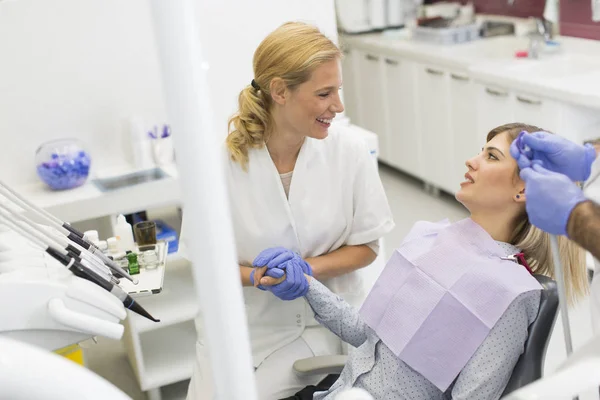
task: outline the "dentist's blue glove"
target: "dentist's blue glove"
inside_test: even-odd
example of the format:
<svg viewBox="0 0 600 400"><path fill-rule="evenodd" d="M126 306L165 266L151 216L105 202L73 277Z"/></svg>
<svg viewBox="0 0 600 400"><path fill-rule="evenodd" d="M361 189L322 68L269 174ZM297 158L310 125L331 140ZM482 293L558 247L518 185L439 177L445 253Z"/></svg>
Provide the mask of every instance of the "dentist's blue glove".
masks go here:
<svg viewBox="0 0 600 400"><path fill-rule="evenodd" d="M273 278L278 279L282 278L285 274L285 273L286 272L279 268L274 268L270 269L267 269L266 273L265 271L265 276L268 276ZM256 268L255 268L251 271L250 276L250 281L254 286L255 284L255 276ZM258 285L257 288L264 291L268 290L269 286Z"/></svg>
<svg viewBox="0 0 600 400"><path fill-rule="evenodd" d="M312 276L313 274L311 266L296 253L283 247L276 247L264 250L257 256L253 262L253 267L258 267L267 266L268 270L275 268L285 269L280 266L291 260L295 260L300 263L305 274Z"/></svg>
<svg viewBox="0 0 600 400"><path fill-rule="evenodd" d="M286 262L281 267L285 269L286 277L284 281L276 285L266 287L267 290L271 291L274 295L283 300L293 300L297 298L305 296L308 291L309 286L308 281L303 271L303 267L295 258Z"/></svg>
<svg viewBox="0 0 600 400"><path fill-rule="evenodd" d="M516 159L520 168L523 169L531 166L530 162L536 160L541 161L545 169L568 176L572 181L584 181L588 179L591 173L592 164L597 156L594 147L590 145L580 145L562 137L544 132L535 132L530 134L521 134L511 145L510 151L512 156Z"/></svg>
<svg viewBox="0 0 600 400"><path fill-rule="evenodd" d="M521 170L520 175L525 182L526 204L526 208L529 219L532 224L545 231L552 234L563 235L567 235L567 226L570 215L575 206L580 203L587 200L582 191L577 185L566 176L561 174L549 171L535 163L532 167Z"/></svg>

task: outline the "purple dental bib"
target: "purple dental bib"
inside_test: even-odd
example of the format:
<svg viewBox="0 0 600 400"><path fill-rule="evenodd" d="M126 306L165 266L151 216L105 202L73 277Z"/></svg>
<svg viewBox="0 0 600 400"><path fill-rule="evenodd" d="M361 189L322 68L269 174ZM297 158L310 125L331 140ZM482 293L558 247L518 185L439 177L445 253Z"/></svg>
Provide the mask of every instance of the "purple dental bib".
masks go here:
<svg viewBox="0 0 600 400"><path fill-rule="evenodd" d="M393 254L360 310L361 317L389 349L404 362L445 392L461 371L514 299L522 293L542 288L524 266L501 258L509 256L489 235L484 229L470 219L466 219L453 224L447 222L435 223L418 222L413 228L402 245Z"/></svg>

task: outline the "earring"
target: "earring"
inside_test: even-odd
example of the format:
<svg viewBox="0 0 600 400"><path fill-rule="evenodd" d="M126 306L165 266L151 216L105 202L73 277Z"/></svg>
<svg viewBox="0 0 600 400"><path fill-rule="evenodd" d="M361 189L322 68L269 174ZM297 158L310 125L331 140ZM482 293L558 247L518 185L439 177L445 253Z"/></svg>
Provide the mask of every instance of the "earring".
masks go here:
<svg viewBox="0 0 600 400"><path fill-rule="evenodd" d="M520 199L520 195L516 195L516 198L519 199Z"/></svg>

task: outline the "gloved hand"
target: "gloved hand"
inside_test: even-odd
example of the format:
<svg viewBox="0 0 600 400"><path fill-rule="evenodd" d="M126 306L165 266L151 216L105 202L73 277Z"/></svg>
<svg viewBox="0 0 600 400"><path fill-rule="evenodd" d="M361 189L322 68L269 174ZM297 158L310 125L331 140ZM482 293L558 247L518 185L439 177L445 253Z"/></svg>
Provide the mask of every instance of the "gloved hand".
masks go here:
<svg viewBox="0 0 600 400"><path fill-rule="evenodd" d="M296 253L283 247L277 247L264 250L257 256L253 262L253 267L258 267L267 266L268 270L275 268L286 269L280 267L280 266L293 259L299 262L301 265L305 274L312 276L313 274L311 266Z"/></svg>
<svg viewBox="0 0 600 400"><path fill-rule="evenodd" d="M309 285L308 281L303 271L301 263L295 258L284 263L281 267L285 269L286 276L284 281L278 284L271 286L266 286L267 290L271 291L274 295L283 300L293 300L299 297L305 296L308 291Z"/></svg>
<svg viewBox="0 0 600 400"><path fill-rule="evenodd" d="M530 222L539 228L551 234L563 235L567 235L567 226L570 215L575 206L580 203L587 200L580 188L566 176L555 172L548 171L537 163L533 163L532 167L521 170L520 175L525 182L526 204L526 208Z"/></svg>
<svg viewBox="0 0 600 400"><path fill-rule="evenodd" d="M521 134L511 145L510 151L512 156L517 160L520 170L531 166L531 161L537 160L542 162L544 167L548 170L568 176L572 181L584 181L589 178L591 171L591 167L596 157L596 153L594 147L590 145L580 145L559 136L544 132L536 132L529 134Z"/></svg>

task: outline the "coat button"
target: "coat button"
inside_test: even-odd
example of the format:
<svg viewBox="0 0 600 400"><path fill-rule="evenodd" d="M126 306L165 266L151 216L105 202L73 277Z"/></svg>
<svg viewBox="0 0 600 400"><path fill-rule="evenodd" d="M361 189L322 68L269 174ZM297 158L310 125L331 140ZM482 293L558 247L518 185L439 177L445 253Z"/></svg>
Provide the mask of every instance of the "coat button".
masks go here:
<svg viewBox="0 0 600 400"><path fill-rule="evenodd" d="M301 320L297 320L297 323L300 324L301 322Z"/></svg>
<svg viewBox="0 0 600 400"><path fill-rule="evenodd" d="M302 316L299 314L297 314L296 317L299 318Z"/></svg>

